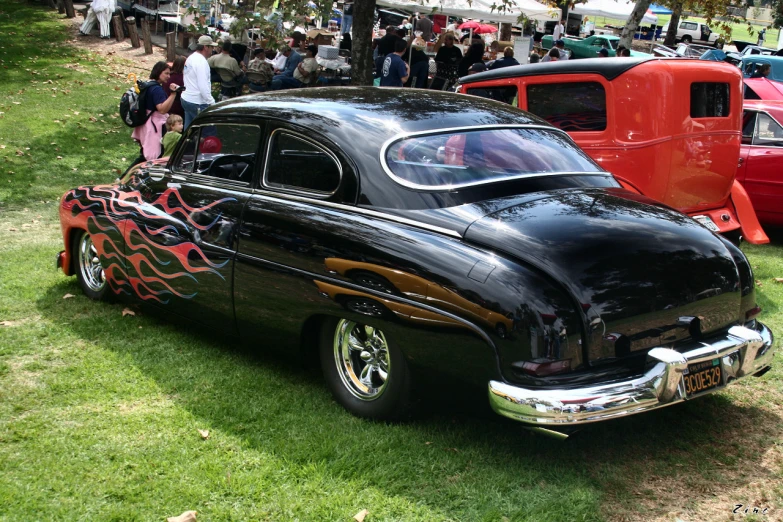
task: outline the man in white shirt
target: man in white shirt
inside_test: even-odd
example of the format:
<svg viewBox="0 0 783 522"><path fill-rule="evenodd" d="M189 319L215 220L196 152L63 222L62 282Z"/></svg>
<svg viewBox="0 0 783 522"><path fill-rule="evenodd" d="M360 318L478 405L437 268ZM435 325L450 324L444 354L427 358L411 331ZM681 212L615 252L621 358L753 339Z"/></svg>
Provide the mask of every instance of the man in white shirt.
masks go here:
<svg viewBox="0 0 783 522"><path fill-rule="evenodd" d="M563 18L559 23L555 26L553 34L553 41L556 41L560 39L564 35L565 29L564 27L565 21Z"/></svg>
<svg viewBox="0 0 783 522"><path fill-rule="evenodd" d="M215 102L211 92L210 69L207 59L212 55L212 49L216 46L211 37L205 35L199 38L193 53L186 60L183 73L183 77L185 89L181 96L181 104L185 113L184 122L185 131L198 114L207 107Z"/></svg>

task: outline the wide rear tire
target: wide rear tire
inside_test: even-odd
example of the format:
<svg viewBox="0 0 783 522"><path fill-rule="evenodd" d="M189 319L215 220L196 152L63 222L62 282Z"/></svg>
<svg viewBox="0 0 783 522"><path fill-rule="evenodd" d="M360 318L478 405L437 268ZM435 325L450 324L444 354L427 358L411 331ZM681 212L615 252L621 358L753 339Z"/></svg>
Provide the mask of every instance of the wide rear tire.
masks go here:
<svg viewBox="0 0 783 522"><path fill-rule="evenodd" d="M392 421L402 419L412 414L412 376L402 353L391 341L387 333L378 328L345 319L330 319L323 324L320 339L320 357L326 383L338 403L357 416L371 419Z"/></svg>
<svg viewBox="0 0 783 522"><path fill-rule="evenodd" d="M100 263L99 256L88 231L80 231L74 239L72 247L72 255L78 282L83 291L90 299L98 300L102 300L106 299L108 285L103 268Z"/></svg>

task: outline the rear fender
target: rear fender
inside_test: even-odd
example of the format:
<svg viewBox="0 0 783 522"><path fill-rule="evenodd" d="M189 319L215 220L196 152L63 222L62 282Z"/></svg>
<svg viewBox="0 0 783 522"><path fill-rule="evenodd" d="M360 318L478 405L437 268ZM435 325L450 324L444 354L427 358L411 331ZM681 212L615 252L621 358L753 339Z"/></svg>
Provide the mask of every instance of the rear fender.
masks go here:
<svg viewBox="0 0 783 522"><path fill-rule="evenodd" d="M734 180L730 195L730 199L741 227L742 234L745 240L753 244L764 244L769 243L769 239L761 227L750 199L743 186L736 180Z"/></svg>

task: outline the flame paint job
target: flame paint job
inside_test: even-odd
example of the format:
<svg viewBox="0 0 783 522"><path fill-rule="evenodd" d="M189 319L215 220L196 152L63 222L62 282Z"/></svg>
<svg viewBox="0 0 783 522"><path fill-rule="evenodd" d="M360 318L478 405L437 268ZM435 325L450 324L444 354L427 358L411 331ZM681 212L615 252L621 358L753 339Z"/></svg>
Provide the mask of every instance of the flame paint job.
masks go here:
<svg viewBox="0 0 783 522"><path fill-rule="evenodd" d="M183 292L179 283L184 277L198 283L197 274L207 272L223 277L217 269L224 267L228 261L218 263L211 261L197 244L187 240L166 246L151 239L177 229L166 222L169 216L179 216L190 226L201 231L208 231L219 221L220 213L210 224L200 224L193 219L194 215L207 211L236 198L226 198L198 207L188 205L175 188L169 188L150 202L146 202L140 191L112 185L73 188L63 196L60 210L61 222L68 252L70 248L68 242L73 229L89 231L103 267L109 287L115 294L134 295L141 299L167 304L171 295L190 300L198 294ZM148 221L161 223L160 228L140 227L133 218L143 218ZM71 266L70 259L66 259L64 266ZM134 276L129 274L128 267L133 269ZM138 180L132 180L128 185L133 185Z"/></svg>

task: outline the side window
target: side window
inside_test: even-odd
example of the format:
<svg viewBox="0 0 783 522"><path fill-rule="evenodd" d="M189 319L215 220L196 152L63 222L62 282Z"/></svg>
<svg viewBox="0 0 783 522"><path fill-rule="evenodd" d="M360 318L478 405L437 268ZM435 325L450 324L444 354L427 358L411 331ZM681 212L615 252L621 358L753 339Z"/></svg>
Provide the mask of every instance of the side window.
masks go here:
<svg viewBox="0 0 783 522"><path fill-rule="evenodd" d="M197 151L193 173L214 178L245 183L249 183L252 179L256 156L261 136L261 128L255 125L231 124L202 125L196 145Z"/></svg>
<svg viewBox="0 0 783 522"><path fill-rule="evenodd" d="M690 116L694 118L717 117L728 117L730 109L729 88L729 83L695 82L691 84Z"/></svg>
<svg viewBox="0 0 783 522"><path fill-rule="evenodd" d="M528 111L546 120L554 126L566 131L601 131L607 129L606 94L603 86L597 82L579 82L556 84L532 85L527 86Z"/></svg>
<svg viewBox="0 0 783 522"><path fill-rule="evenodd" d="M466 93L471 95L478 96L509 104L513 106L517 106L517 86L503 86L501 87L492 87L467 89Z"/></svg>
<svg viewBox="0 0 783 522"><path fill-rule="evenodd" d="M601 38L598 38L593 41L592 46L601 47L607 46L606 45L606 40Z"/></svg>
<svg viewBox="0 0 783 522"><path fill-rule="evenodd" d="M757 113L753 111L749 111L745 110L743 114L742 144L748 145L752 144L756 125L756 117Z"/></svg>
<svg viewBox="0 0 783 522"><path fill-rule="evenodd" d="M682 29L687 30L695 30L697 29L697 25L696 23L688 22L684 22L681 26Z"/></svg>
<svg viewBox="0 0 783 522"><path fill-rule="evenodd" d="M767 114L763 113L759 113L757 119L756 134L753 141L754 144L772 144L781 145L783 140L783 127Z"/></svg>
<svg viewBox="0 0 783 522"><path fill-rule="evenodd" d="M196 147L200 130L199 127L191 126L185 136L181 141L183 142L178 145L179 148L172 163L172 171L180 173L190 173L193 169Z"/></svg>
<svg viewBox="0 0 783 522"><path fill-rule="evenodd" d="M335 193L339 187L342 176L342 170L339 162L335 156L326 149L308 139L284 130L273 132L268 152L268 158L263 185L295 191L303 191L320 195L330 195Z"/></svg>

